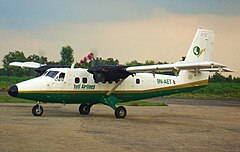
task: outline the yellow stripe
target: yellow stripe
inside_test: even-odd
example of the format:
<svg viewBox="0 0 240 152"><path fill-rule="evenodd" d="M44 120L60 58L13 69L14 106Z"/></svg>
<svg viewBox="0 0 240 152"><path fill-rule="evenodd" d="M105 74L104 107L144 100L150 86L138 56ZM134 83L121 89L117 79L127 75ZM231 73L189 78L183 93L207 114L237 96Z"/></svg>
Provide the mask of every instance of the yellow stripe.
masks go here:
<svg viewBox="0 0 240 152"><path fill-rule="evenodd" d="M151 89L143 90L127 90L115 91L114 93L118 94L125 93L145 93L161 91L171 90L176 89L187 88L192 87L203 86L208 84L208 80L200 80L202 81L198 81L184 84L172 86L160 88ZM82 93L89 94L102 93L106 93L110 90L105 90L101 91L97 90L69 90L71 91L63 90L49 90L43 91L35 90L37 91L29 90L19 90L19 93L49 93L54 94L54 93L58 94L58 93L77 94Z"/></svg>

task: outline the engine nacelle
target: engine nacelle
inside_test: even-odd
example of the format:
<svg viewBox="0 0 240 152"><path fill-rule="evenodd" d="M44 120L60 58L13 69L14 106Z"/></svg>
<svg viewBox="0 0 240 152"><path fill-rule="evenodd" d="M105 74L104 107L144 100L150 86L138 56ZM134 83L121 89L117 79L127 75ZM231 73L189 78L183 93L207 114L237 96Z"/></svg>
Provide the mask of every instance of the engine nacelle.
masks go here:
<svg viewBox="0 0 240 152"><path fill-rule="evenodd" d="M121 66L110 65L106 66L98 66L90 68L88 70L89 73L93 74L93 76L95 83L101 82L104 83L108 82L110 83L115 82L117 83L120 79L124 79L128 77L128 76L132 74L126 71L127 66Z"/></svg>

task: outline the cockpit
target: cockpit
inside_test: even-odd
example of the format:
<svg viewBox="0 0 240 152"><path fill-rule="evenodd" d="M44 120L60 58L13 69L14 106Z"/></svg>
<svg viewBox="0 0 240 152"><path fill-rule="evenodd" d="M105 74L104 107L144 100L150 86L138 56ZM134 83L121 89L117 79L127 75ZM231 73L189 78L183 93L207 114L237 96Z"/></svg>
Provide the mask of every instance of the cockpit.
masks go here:
<svg viewBox="0 0 240 152"><path fill-rule="evenodd" d="M58 71L49 71L44 75L52 78L53 78L60 72Z"/></svg>
<svg viewBox="0 0 240 152"><path fill-rule="evenodd" d="M45 71L42 75L42 76L49 77L53 78L55 81L64 81L65 75L65 73L64 72L49 70L51 71Z"/></svg>

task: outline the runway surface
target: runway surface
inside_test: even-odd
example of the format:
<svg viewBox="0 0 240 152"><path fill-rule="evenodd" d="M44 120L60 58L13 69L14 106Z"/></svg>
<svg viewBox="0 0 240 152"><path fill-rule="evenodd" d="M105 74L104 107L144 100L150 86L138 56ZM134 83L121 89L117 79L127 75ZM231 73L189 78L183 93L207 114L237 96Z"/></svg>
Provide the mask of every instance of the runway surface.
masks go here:
<svg viewBox="0 0 240 152"><path fill-rule="evenodd" d="M195 105L183 105L169 104L169 106L159 107L127 107L128 113L126 119L119 120L114 117L114 112L108 107L99 105L92 107L90 115L86 116L79 115L78 110L78 105L42 104L45 113L40 117L34 117L31 113L32 104L18 104L0 103L0 151L52 151L121 151L240 151L240 106L217 106Z"/></svg>

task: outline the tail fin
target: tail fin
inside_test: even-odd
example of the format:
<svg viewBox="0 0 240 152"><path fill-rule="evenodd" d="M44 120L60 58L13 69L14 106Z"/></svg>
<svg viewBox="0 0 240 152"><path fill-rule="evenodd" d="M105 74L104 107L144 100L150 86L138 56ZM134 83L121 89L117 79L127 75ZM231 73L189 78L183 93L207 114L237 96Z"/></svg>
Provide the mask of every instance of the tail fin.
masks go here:
<svg viewBox="0 0 240 152"><path fill-rule="evenodd" d="M193 40L191 45L188 51L187 55L185 59L186 62L195 62L210 61L210 57L212 49L214 37L214 35L213 31L202 29L198 29Z"/></svg>
<svg viewBox="0 0 240 152"><path fill-rule="evenodd" d="M212 51L214 35L213 31L202 29L198 29L193 40L191 45L189 49L186 57L184 62L191 63L197 63L211 60L210 57ZM202 82L202 81L207 84L208 80L209 72L201 72L197 74L193 72L186 70L181 70L179 74L180 77L178 78L180 79L184 82L188 82L186 81L193 82Z"/></svg>

